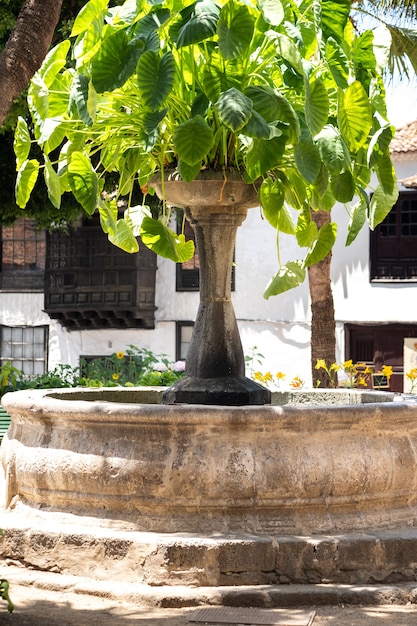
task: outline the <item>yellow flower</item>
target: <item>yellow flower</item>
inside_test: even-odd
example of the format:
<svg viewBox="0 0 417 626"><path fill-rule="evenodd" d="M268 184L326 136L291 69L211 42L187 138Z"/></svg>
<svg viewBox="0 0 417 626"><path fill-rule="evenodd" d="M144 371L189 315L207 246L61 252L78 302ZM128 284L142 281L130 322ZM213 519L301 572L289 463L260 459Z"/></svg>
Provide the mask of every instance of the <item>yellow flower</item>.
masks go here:
<svg viewBox="0 0 417 626"><path fill-rule="evenodd" d="M124 353L121 351L119 351L119 353L118 351L116 355L117 359L119 359L120 360L124 358Z"/></svg>
<svg viewBox="0 0 417 626"><path fill-rule="evenodd" d="M291 382L292 383L290 383L293 388L298 388L302 387L303 383L302 379L301 379L297 376L295 376Z"/></svg>
<svg viewBox="0 0 417 626"><path fill-rule="evenodd" d="M392 366L388 365L384 365L382 368L382 372L384 376L385 376L389 379L392 375L393 374L393 370Z"/></svg>
<svg viewBox="0 0 417 626"><path fill-rule="evenodd" d="M417 368L413 368L408 372L407 371L406 376L411 380L415 380L417 377Z"/></svg>
<svg viewBox="0 0 417 626"><path fill-rule="evenodd" d="M350 360L348 360L343 363L343 367L346 369L350 369L353 368L353 362L351 358Z"/></svg>
<svg viewBox="0 0 417 626"><path fill-rule="evenodd" d="M330 371L338 371L341 367L341 366L335 363L332 363L330 367Z"/></svg>
<svg viewBox="0 0 417 626"><path fill-rule="evenodd" d="M276 373L276 378L280 380L284 379L286 375L286 374L280 371Z"/></svg>
<svg viewBox="0 0 417 626"><path fill-rule="evenodd" d="M262 376L261 372L258 371L254 373L254 380L256 380L262 382L263 380L263 374Z"/></svg>
<svg viewBox="0 0 417 626"><path fill-rule="evenodd" d="M367 366L364 371L364 375L365 374L367 375L372 374L372 368L369 366Z"/></svg>
<svg viewBox="0 0 417 626"><path fill-rule="evenodd" d="M119 374L117 373L113 373L112 375L112 379L116 381L119 379Z"/></svg>
<svg viewBox="0 0 417 626"><path fill-rule="evenodd" d="M357 363L356 366L358 369L362 369L366 368L366 364L361 362L362 363Z"/></svg>
<svg viewBox="0 0 417 626"><path fill-rule="evenodd" d="M317 359L316 366L315 364L315 369L321 369L321 368L325 369L327 368L326 363L327 362L323 359Z"/></svg>
<svg viewBox="0 0 417 626"><path fill-rule="evenodd" d="M272 373L269 370L264 376L264 378L263 376L265 382L272 381L273 379Z"/></svg>

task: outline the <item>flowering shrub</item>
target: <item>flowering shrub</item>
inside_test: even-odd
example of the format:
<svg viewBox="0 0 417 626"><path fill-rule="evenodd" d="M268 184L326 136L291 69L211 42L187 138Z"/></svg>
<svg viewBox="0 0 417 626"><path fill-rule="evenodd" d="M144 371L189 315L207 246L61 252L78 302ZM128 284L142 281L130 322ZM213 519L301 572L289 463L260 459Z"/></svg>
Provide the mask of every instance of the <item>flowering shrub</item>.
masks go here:
<svg viewBox="0 0 417 626"><path fill-rule="evenodd" d="M331 381L331 387L336 387L338 384L337 372L342 371L346 377L346 381L341 385L350 388L368 388L371 384L372 375L374 379L373 387L380 388L385 381L385 379L389 380L393 373L392 366L384 365L380 372L374 373L372 368L364 363L354 363L351 359L345 361L341 364L334 363L327 365L326 361L322 359L318 359L314 368L325 370Z"/></svg>
<svg viewBox="0 0 417 626"><path fill-rule="evenodd" d="M0 397L8 391L32 388L57 388L83 386L93 387L136 386L144 385L149 386L170 386L184 375L185 363L181 361L174 363L170 362L166 355L156 355L149 350L132 346L125 352L119 351L109 356L90 359L81 359L80 368L62 364L44 374L32 377L26 376L24 372L12 366L10 361L6 362L0 369Z"/></svg>
<svg viewBox="0 0 417 626"><path fill-rule="evenodd" d="M81 362L81 377L78 384L91 387L127 386L131 387L140 385L151 386L170 386L184 375L183 362L172 363L165 355L156 355L151 351L144 348L138 348L131 345L125 354L122 350L107 357L97 358L88 361L84 358Z"/></svg>

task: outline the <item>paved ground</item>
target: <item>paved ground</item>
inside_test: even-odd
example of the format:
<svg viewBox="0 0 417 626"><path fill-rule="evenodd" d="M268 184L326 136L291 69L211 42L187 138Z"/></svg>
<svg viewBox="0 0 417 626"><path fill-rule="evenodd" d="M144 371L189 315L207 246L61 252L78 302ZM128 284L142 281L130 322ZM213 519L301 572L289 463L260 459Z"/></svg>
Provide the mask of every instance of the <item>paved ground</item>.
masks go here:
<svg viewBox="0 0 417 626"><path fill-rule="evenodd" d="M113 597L99 597L100 590L98 586L94 594L86 593L80 588L76 591L69 589L57 590L56 576L49 585L47 575L39 574L38 583L42 588L36 584L37 573L31 572L26 577L24 569L7 568L1 575L8 575L11 582L11 596L15 604L15 610L10 616L6 611L6 603L0 600L0 624L6 626L123 626L133 624L140 626L191 626L189 619L197 608L167 608L143 606L126 598L117 599L117 593L110 594L107 589L102 589L102 594ZM317 613L312 626L415 626L417 622L417 604L409 603L378 606L353 605L349 606L316 606L304 604L302 608L308 612L314 609ZM288 608L288 617L294 614L295 607ZM400 597L392 589L393 599ZM360 599L360 589L357 597Z"/></svg>

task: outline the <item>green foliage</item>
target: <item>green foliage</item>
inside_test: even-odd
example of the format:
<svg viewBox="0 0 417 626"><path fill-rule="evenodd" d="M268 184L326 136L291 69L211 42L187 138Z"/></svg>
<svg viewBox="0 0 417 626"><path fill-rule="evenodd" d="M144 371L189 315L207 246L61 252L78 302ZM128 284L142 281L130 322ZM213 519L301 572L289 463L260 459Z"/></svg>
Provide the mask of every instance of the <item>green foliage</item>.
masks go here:
<svg viewBox="0 0 417 626"><path fill-rule="evenodd" d="M106 357L96 358L88 361L83 359L80 366L81 374L78 384L91 387L112 386L137 386L141 385L152 386L169 386L183 376L183 372L176 370L174 364L170 362L166 355L157 355L148 349L130 346L126 353L118 352Z"/></svg>
<svg viewBox="0 0 417 626"><path fill-rule="evenodd" d="M161 255L180 262L192 257L193 247L169 228L170 213L164 206L160 216L151 216L144 211L136 217L113 218L102 193L105 178L114 176L119 196L130 198L136 184L148 191L155 175L165 177L173 173L190 183L201 170L218 169L235 168L249 184L261 179L260 198L267 220L276 231L295 236L305 250L304 258L280 267L264 296L269 297L302 283L308 266L321 260L332 249L337 231L334 223L319 231L311 226L310 210L330 210L337 201L350 205L359 194L368 211L349 209L352 213L350 243L364 222L375 228L396 200L397 186L386 139L393 131L387 119L380 61L385 44L387 55L392 40L378 41L378 55L374 50L373 32L356 33L350 20L351 1L305 0L302 4L267 0L199 0L186 6L177 0L128 2L113 8L104 0L90 0L77 16L69 39L52 50L29 87L30 123L20 119L15 142L18 165L17 197L21 207L29 199L37 172L44 178L52 205L60 207L60 197L70 190L88 215L99 208L109 240L126 250L134 252L133 235L140 231L143 243ZM377 174L381 190L369 201L367 187L373 171ZM28 134L42 153L28 152ZM294 218L292 211L300 212L301 218Z"/></svg>
<svg viewBox="0 0 417 626"><path fill-rule="evenodd" d="M9 582L5 579L0 579L0 597L7 602L7 612L12 613L14 609L14 606L10 598L9 593ZM4 531L0 531L1 533Z"/></svg>

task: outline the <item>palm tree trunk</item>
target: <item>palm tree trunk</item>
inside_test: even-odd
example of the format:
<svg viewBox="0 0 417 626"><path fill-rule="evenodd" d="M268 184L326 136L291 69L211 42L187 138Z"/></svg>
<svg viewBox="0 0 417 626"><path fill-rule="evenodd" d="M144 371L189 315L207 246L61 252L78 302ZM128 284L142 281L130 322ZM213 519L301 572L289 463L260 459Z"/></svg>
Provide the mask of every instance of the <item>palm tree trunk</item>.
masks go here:
<svg viewBox="0 0 417 626"><path fill-rule="evenodd" d="M8 40L4 49L0 56L0 126L2 125L13 101L24 89L33 75L39 68L44 59L51 43L56 25L59 19L62 0L26 0L20 12L14 29Z"/></svg>
<svg viewBox="0 0 417 626"><path fill-rule="evenodd" d="M313 386L328 387L337 385L337 372L332 380L325 370L315 368L318 359L324 359L328 367L336 361L335 313L330 274L331 262L331 253L320 262L308 268L308 275L311 304L311 359ZM331 221L330 211L320 211L312 211L312 218L319 228Z"/></svg>

